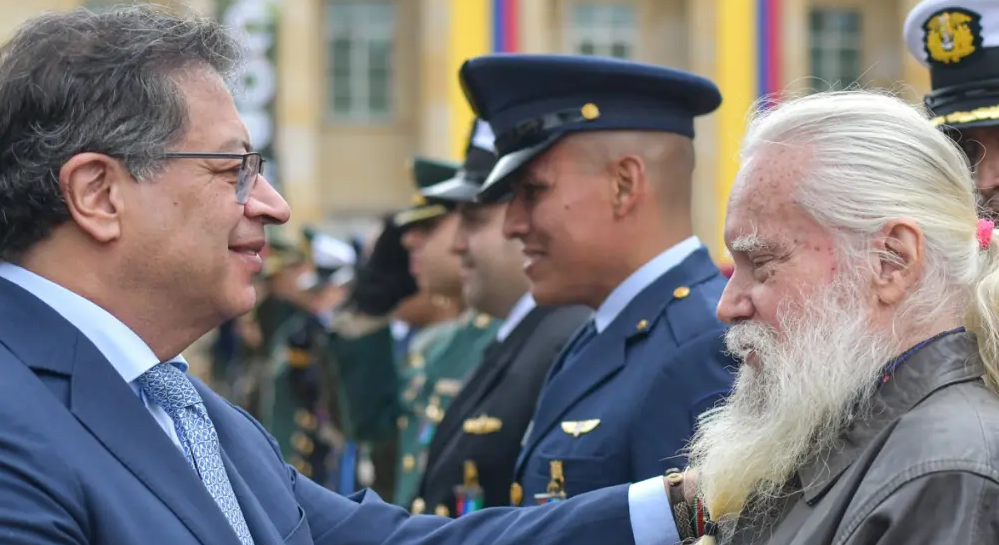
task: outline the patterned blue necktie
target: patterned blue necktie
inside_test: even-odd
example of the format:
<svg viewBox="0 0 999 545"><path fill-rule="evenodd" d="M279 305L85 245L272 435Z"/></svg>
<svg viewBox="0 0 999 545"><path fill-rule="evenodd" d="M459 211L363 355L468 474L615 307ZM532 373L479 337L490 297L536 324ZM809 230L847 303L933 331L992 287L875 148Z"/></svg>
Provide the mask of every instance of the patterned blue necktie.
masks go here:
<svg viewBox="0 0 999 545"><path fill-rule="evenodd" d="M208 415L201 398L186 375L171 363L160 363L139 377L138 382L148 398L164 409L174 422L175 428L187 460L199 475L202 481L232 527L243 545L252 545L253 541L221 459L221 449L217 433Z"/></svg>

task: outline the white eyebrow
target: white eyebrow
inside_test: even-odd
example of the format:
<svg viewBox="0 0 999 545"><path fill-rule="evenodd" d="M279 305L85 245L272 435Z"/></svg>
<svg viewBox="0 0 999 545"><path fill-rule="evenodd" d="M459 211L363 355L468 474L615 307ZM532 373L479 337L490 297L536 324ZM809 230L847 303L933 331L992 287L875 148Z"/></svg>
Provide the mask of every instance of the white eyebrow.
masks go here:
<svg viewBox="0 0 999 545"><path fill-rule="evenodd" d="M746 253L756 251L763 249L766 245L759 235L755 233L751 233L737 238L731 242L730 247L731 251Z"/></svg>

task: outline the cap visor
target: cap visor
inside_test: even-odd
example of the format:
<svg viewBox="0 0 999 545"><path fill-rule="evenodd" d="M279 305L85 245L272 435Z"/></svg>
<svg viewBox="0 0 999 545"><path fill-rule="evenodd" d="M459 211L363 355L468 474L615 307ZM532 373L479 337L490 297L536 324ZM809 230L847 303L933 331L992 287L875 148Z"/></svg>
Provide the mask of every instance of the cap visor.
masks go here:
<svg viewBox="0 0 999 545"><path fill-rule="evenodd" d="M474 200L480 189L480 186L468 181L464 177L459 176L439 183L426 188L421 191L421 195L428 199L442 200L452 202L470 202Z"/></svg>
<svg viewBox="0 0 999 545"><path fill-rule="evenodd" d="M946 129L966 129L999 126L999 119L982 119L963 121L949 122L945 121L943 117L932 119L934 124L938 127Z"/></svg>
<svg viewBox="0 0 999 545"><path fill-rule="evenodd" d="M564 134L555 133L537 145L522 149L505 155L499 159L487 178L476 197L476 201L487 204L498 202L509 196L511 190L508 177L554 145L557 140Z"/></svg>
<svg viewBox="0 0 999 545"><path fill-rule="evenodd" d="M393 218L395 225L401 227L407 226L417 222L445 215L448 211L444 205L440 204L425 206L404 210L396 214Z"/></svg>

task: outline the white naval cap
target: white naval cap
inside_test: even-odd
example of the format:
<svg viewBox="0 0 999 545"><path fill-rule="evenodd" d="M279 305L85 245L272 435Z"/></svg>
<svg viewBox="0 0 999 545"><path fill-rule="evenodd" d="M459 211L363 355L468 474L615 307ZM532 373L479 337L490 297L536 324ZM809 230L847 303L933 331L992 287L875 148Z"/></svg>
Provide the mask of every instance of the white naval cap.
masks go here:
<svg viewBox="0 0 999 545"><path fill-rule="evenodd" d="M328 269L338 269L345 266L353 266L357 260L357 254L354 248L349 244L322 233L318 233L312 238L311 245L311 254L313 262L317 268Z"/></svg>
<svg viewBox="0 0 999 545"><path fill-rule="evenodd" d="M933 113L935 124L956 127L999 125L999 0L925 0L912 9L906 19L903 32L906 45L910 53L930 71L932 92L925 97L926 106Z"/></svg>

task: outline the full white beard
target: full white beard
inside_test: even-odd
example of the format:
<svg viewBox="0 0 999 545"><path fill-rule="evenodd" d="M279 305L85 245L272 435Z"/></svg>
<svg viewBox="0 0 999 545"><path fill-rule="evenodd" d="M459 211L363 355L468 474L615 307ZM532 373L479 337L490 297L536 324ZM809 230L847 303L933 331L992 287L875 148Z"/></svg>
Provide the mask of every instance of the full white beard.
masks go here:
<svg viewBox="0 0 999 545"><path fill-rule="evenodd" d="M724 532L731 531L748 498L752 497L754 509L763 508L779 495L790 477L817 453L831 446L861 409L868 408L885 364L901 352L888 331L873 332L856 275L844 275L831 285L806 298L805 307L781 312L781 334L763 324L748 322L735 325L725 336L729 352L743 360L752 352L757 367L742 364L731 396L724 406L704 420L690 447L690 464L698 470L698 484L714 520L719 521Z"/></svg>

